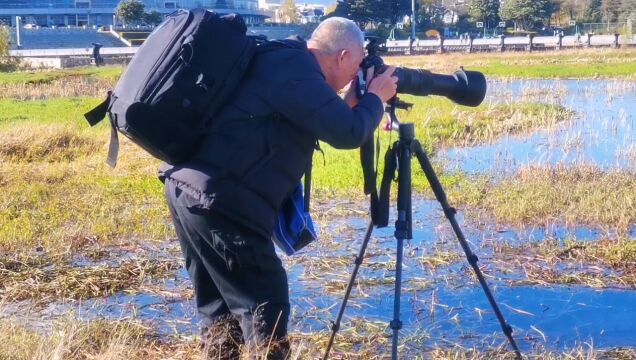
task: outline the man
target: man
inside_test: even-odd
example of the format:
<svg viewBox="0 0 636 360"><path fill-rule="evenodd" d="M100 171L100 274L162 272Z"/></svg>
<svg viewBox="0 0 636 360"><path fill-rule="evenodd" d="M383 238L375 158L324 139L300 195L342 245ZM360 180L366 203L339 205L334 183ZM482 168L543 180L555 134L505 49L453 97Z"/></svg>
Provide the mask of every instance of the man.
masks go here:
<svg viewBox="0 0 636 360"><path fill-rule="evenodd" d="M280 206L295 188L308 167L318 139L338 148L357 148L371 135L383 117L383 103L395 95L397 79L391 75L395 68L390 68L370 81L366 94L357 100L354 86L350 86L343 101L336 93L352 81L364 56L364 40L362 32L352 21L342 18L330 18L318 26L307 43L299 39L275 41L263 45L252 62L243 82L230 101L216 117L213 126L203 140L193 160L174 166L164 164L160 170L160 178L165 181L166 195L189 275L194 287L196 304L203 321L203 337L208 355L215 359L239 359L239 344L244 344L253 358L284 359L290 347L286 339L290 306L286 272L276 254L271 238Z"/></svg>

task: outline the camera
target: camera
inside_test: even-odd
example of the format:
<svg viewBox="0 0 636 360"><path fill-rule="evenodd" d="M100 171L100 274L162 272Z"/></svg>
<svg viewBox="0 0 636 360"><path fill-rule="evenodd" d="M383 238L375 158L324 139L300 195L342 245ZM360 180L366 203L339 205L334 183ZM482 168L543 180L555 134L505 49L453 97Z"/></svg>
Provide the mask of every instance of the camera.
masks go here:
<svg viewBox="0 0 636 360"><path fill-rule="evenodd" d="M401 93L419 96L437 95L444 96L458 104L472 107L480 105L485 96L487 88L486 79L482 73L475 71L465 71L462 67L451 75L436 74L424 69L411 69L403 67L397 67L393 75L398 78L397 87L397 93ZM366 47L367 54L361 64L357 75L358 95L362 96L370 79L366 79L367 70L373 66L375 75L382 73L387 67L378 53L387 52L384 43L379 37L367 37L368 43Z"/></svg>

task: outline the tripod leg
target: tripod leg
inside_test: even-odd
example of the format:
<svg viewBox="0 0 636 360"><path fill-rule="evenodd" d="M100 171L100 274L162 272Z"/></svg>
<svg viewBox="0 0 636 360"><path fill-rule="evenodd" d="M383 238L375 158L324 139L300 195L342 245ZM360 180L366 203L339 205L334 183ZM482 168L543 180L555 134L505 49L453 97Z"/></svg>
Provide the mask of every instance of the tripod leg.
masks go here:
<svg viewBox="0 0 636 360"><path fill-rule="evenodd" d="M439 181L429 160L420 143L416 139L413 142L413 150L437 199L440 203L443 209L445 215L448 219L465 253L469 263L474 271L498 319L502 329L515 352L517 359L522 359L521 354L515 341L512 335L512 328L505 320L494 298L482 273L477 264L478 258L471 250L455 218L456 210L449 205L444 191Z"/></svg>
<svg viewBox="0 0 636 360"><path fill-rule="evenodd" d="M403 327L400 318L401 285L402 279L403 248L405 239L412 239L412 232L411 173L411 163L412 153L409 141L404 141L400 140L393 149L397 155L398 167L398 191L397 204L398 218L395 224L395 231L394 235L397 240L396 263L395 285L394 298L394 314L390 326L393 331L392 344L392 360L398 360L398 342L399 330Z"/></svg>
<svg viewBox="0 0 636 360"><path fill-rule="evenodd" d="M362 244L358 254L355 260L355 265L350 279L341 305L336 320L332 324L332 331L323 360L327 360L337 332L339 329L341 320L343 316L347 302L349 297L359 269L364 257L365 252L373 230L373 221L370 221Z"/></svg>

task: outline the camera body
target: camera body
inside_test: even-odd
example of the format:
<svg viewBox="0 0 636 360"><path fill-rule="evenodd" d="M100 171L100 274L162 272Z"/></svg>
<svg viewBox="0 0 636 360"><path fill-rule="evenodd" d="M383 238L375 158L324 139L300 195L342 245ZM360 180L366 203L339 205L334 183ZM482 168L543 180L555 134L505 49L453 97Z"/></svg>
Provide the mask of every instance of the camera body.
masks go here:
<svg viewBox="0 0 636 360"><path fill-rule="evenodd" d="M462 67L451 75L436 74L424 69L411 69L403 67L397 67L393 75L398 78L397 87L397 93L404 93L419 96L435 95L444 96L458 104L468 106L478 106L484 100L487 89L486 79L482 73L474 71L465 71ZM366 37L369 41L366 47L367 54L361 64L356 78L359 97L365 94L368 82L372 80L366 78L368 69L373 68L374 76L383 72L387 67L378 53L386 52L386 48L380 38L374 37Z"/></svg>

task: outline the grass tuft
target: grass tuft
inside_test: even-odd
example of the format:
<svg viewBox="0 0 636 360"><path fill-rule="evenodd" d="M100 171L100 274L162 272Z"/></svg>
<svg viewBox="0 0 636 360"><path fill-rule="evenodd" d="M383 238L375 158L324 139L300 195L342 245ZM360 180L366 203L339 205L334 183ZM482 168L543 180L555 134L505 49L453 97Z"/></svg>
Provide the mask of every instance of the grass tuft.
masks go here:
<svg viewBox="0 0 636 360"><path fill-rule="evenodd" d="M494 216L496 222L518 225L540 225L557 222L564 224L594 225L614 228L623 233L629 230L630 226L636 222L636 177L630 171L604 171L594 166L573 166L569 167L556 165L547 167L522 167L513 177L498 181L484 180L467 181L453 190L451 196L454 201L482 208Z"/></svg>
<svg viewBox="0 0 636 360"><path fill-rule="evenodd" d="M9 162L24 162L28 163L40 161L56 162L61 161L71 161L88 154L95 153L104 146L105 139L99 139L86 131L82 131L66 125L51 125L41 126L29 124L18 124L0 133L0 157Z"/></svg>

